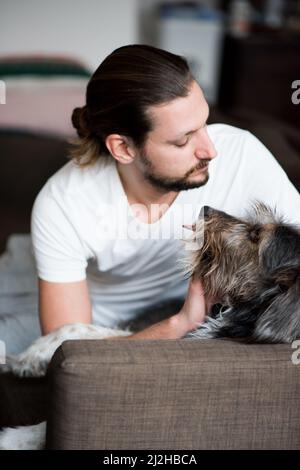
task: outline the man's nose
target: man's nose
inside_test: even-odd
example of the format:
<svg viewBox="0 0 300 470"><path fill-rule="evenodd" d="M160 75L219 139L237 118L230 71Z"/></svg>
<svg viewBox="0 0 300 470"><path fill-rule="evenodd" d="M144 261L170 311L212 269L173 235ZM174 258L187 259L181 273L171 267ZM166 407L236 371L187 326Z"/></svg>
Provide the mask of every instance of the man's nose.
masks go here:
<svg viewBox="0 0 300 470"><path fill-rule="evenodd" d="M201 159L206 158L211 160L217 156L217 152L215 147L213 143L208 134L206 129L203 129L203 132L199 137L197 144L196 151L195 153L197 158Z"/></svg>

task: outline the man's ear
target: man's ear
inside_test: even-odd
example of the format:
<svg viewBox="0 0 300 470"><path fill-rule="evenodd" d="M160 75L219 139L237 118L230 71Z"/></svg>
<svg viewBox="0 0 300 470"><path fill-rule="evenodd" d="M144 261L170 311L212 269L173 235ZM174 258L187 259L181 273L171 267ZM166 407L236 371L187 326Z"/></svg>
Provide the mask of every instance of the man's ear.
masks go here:
<svg viewBox="0 0 300 470"><path fill-rule="evenodd" d="M107 147L109 151L114 158L121 163L126 164L132 163L135 157L135 152L134 147L130 139L121 135L117 134L110 134L105 141Z"/></svg>

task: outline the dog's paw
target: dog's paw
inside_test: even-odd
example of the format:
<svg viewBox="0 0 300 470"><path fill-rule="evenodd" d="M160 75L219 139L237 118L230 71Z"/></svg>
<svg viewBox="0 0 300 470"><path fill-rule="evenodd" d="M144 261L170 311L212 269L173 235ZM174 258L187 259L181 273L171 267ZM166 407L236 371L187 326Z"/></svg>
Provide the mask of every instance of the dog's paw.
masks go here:
<svg viewBox="0 0 300 470"><path fill-rule="evenodd" d="M19 377L41 377L45 376L49 362L42 357L28 355L24 356L20 355L15 357L11 356L7 356L7 361L5 365L5 372L10 372Z"/></svg>

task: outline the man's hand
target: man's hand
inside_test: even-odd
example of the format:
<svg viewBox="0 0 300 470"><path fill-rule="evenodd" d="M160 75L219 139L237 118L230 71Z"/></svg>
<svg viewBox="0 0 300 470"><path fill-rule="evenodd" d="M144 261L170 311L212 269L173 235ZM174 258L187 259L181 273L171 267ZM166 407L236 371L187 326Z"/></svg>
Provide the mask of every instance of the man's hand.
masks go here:
<svg viewBox="0 0 300 470"><path fill-rule="evenodd" d="M126 339L178 339L184 337L189 332L197 328L205 320L205 316L209 313L210 309L213 304L213 299L205 298L202 284L200 280L195 280L191 279L185 303L180 311L172 316L137 333L127 336L121 338ZM109 339L121 339L118 337L106 338Z"/></svg>
<svg viewBox="0 0 300 470"><path fill-rule="evenodd" d="M182 321L186 322L187 332L196 329L200 324L204 322L205 318L209 313L212 306L214 302L214 299L205 296L203 286L201 280L192 278L190 282L188 291L186 299L184 304L182 308L178 314Z"/></svg>

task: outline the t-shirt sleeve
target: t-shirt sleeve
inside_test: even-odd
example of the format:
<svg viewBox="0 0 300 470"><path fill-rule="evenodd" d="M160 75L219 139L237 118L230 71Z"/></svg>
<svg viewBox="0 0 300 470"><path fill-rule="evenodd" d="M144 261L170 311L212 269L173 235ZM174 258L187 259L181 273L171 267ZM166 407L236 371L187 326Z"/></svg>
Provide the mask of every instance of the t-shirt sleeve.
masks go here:
<svg viewBox="0 0 300 470"><path fill-rule="evenodd" d="M72 282L84 280L86 277L86 270L87 262L82 243L79 236L61 205L48 193L44 187L37 197L32 208L31 219L31 234L33 254L35 259L38 277L43 280L54 282Z"/></svg>
<svg viewBox="0 0 300 470"><path fill-rule="evenodd" d="M289 179L286 173L268 149L250 132L246 132L245 150L242 165L242 169L244 185L243 191L245 199L245 206L256 200L261 200L267 204L288 222L300 225L300 195Z"/></svg>

